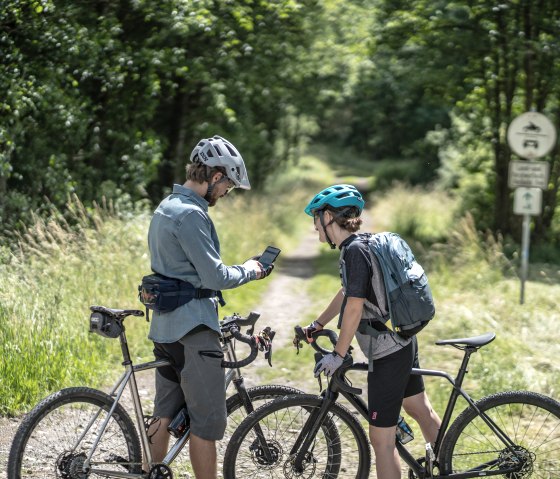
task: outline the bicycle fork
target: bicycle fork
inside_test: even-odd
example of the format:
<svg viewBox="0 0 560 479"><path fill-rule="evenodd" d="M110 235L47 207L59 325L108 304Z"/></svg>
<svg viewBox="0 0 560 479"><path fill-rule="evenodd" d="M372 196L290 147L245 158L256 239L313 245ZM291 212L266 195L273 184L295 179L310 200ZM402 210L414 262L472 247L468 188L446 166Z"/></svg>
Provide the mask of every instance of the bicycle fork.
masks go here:
<svg viewBox="0 0 560 479"><path fill-rule="evenodd" d="M305 469L304 464L309 458L308 452L312 449L312 445L321 426L330 408L337 398L338 394L331 391L326 391L323 396L323 400L320 408L314 408L306 422L303 426L302 430L290 452L290 456L292 458L292 466L296 473L301 474Z"/></svg>

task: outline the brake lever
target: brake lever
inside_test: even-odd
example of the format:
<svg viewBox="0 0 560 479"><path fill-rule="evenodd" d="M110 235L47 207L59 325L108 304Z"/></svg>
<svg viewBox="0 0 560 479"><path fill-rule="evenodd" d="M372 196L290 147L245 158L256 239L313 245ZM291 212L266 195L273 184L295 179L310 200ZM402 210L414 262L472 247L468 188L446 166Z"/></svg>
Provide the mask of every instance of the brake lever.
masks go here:
<svg viewBox="0 0 560 479"><path fill-rule="evenodd" d="M276 333L269 327L267 327L259 333L256 337L258 346L261 351L264 351L264 356L267 360L270 367L272 367L272 341Z"/></svg>

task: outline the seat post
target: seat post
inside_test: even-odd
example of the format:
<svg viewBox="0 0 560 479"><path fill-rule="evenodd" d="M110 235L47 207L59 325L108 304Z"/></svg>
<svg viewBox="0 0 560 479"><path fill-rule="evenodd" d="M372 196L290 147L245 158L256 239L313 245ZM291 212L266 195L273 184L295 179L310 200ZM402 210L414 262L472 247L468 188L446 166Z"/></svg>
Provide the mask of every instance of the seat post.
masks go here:
<svg viewBox="0 0 560 479"><path fill-rule="evenodd" d="M128 366L132 365L128 344L125 332L124 324L123 323L122 331L119 336L119 337L121 348L123 359L123 366Z"/></svg>
<svg viewBox="0 0 560 479"><path fill-rule="evenodd" d="M455 384L457 388L461 387L465 377L468 372L468 364L472 353L477 352L478 348L470 346L464 348L465 353L455 381Z"/></svg>

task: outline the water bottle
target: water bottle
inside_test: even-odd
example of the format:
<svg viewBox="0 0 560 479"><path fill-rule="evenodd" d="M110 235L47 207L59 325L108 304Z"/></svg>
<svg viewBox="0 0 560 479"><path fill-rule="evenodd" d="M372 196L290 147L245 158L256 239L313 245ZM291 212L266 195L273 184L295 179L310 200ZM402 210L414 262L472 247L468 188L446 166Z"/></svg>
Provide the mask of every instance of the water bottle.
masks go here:
<svg viewBox="0 0 560 479"><path fill-rule="evenodd" d="M167 429L168 431L173 437L178 438L182 437L189 428L190 420L186 406L183 406L170 423Z"/></svg>
<svg viewBox="0 0 560 479"><path fill-rule="evenodd" d="M402 416L399 416L399 418L396 429L396 435L397 439L401 444L405 444L409 442L414 439L413 433L410 427L406 422Z"/></svg>

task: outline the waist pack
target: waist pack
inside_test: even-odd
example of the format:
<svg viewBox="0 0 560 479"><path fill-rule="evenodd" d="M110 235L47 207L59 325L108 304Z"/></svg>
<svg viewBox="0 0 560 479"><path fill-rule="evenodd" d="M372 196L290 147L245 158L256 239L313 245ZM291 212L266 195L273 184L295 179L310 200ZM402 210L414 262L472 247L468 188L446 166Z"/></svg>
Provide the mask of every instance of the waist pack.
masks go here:
<svg viewBox="0 0 560 479"><path fill-rule="evenodd" d="M377 259L380 265L387 297L387 302L392 329L400 335L407 338L413 336L425 327L435 314L435 306L428 280L423 268L416 260L409 246L399 235L394 233L385 232L369 236L368 241L369 250ZM381 328L374 328L366 321L362 321L359 328L360 332L376 336Z"/></svg>
<svg viewBox="0 0 560 479"><path fill-rule="evenodd" d="M144 276L141 283L138 287L139 295L139 299L145 306L149 310L164 313L172 311L196 298L197 299L214 297L218 297L222 306L226 303L222 299L221 292L213 290L200 288L196 288L190 283L174 278L167 277L157 273Z"/></svg>

